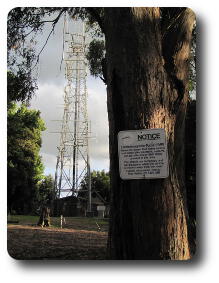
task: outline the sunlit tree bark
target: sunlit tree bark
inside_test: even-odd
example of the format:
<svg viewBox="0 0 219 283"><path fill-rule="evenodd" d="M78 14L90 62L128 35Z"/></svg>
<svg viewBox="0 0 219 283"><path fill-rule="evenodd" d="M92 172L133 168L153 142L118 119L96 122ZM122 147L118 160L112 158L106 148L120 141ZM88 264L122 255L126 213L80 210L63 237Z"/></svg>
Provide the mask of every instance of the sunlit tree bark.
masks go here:
<svg viewBox="0 0 219 283"><path fill-rule="evenodd" d="M110 259L168 259L185 260L190 258L190 252L188 240L187 209L184 176L184 127L186 108L188 96L188 66L192 31L195 19L194 14L189 8L106 8L104 25L106 41L107 90L108 100L110 155L111 189L111 216L108 247ZM164 128L166 132L169 160L169 177L165 179L137 180L122 180L119 175L117 135L120 130L147 129L151 128Z"/></svg>

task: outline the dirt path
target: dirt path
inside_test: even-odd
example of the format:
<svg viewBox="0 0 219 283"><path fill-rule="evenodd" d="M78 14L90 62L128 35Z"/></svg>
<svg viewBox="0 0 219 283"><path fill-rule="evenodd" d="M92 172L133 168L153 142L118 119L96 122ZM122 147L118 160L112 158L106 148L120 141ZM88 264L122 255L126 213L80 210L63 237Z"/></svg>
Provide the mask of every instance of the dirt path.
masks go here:
<svg viewBox="0 0 219 283"><path fill-rule="evenodd" d="M8 225L8 251L11 256L16 259L54 259L77 260L84 260L105 259L106 254L107 232L101 232L69 229L51 228L43 228L34 226L20 225Z"/></svg>

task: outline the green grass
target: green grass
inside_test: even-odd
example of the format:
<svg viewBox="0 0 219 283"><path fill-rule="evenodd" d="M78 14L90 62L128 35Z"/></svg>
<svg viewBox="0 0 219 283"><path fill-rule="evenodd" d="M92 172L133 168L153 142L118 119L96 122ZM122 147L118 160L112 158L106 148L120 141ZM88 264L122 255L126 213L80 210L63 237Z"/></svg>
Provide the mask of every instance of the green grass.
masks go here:
<svg viewBox="0 0 219 283"><path fill-rule="evenodd" d="M77 229L80 230L91 230L98 231L100 227L101 232L102 231L107 231L108 229L108 220L106 219L95 218L81 217L65 217L66 223L63 222L63 228ZM39 216L23 215L11 215L9 216L8 217L8 221L18 221L18 223L16 224L23 225L36 225L39 219ZM50 221L51 225L51 227L60 227L60 217L51 217Z"/></svg>
<svg viewBox="0 0 219 283"><path fill-rule="evenodd" d="M7 220L10 221L16 221L20 222L17 224L37 224L39 217L39 216L23 215L10 215Z"/></svg>

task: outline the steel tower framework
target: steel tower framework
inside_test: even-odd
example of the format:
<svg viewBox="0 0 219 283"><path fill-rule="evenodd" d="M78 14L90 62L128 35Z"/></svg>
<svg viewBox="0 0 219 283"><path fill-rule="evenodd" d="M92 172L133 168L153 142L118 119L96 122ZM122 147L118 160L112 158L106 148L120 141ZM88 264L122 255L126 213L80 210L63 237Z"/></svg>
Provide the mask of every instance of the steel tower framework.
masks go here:
<svg viewBox="0 0 219 283"><path fill-rule="evenodd" d="M89 145L90 123L88 119L87 104L88 96L86 84L86 79L87 75L86 68L85 45L85 39L84 28L82 27L82 32L76 33L70 33L64 29L64 50L65 78L67 83L64 88L64 111L62 121L60 141L58 148L58 152L55 175L55 198L59 198L71 195L77 195L80 184L86 174L88 177L88 211L91 211L91 191L90 168ZM76 23L80 25L83 26L83 23Z"/></svg>

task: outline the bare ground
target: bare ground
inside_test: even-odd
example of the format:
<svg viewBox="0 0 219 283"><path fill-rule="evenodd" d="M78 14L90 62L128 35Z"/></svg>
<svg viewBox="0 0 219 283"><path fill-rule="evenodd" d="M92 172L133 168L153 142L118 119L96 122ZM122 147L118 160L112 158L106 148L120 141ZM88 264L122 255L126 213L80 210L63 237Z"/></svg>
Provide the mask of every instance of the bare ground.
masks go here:
<svg viewBox="0 0 219 283"><path fill-rule="evenodd" d="M43 228L30 225L8 225L8 251L11 257L24 260L35 259L43 260L41 259L76 260L101 260L106 259L106 254L107 232L94 231L56 228Z"/></svg>

